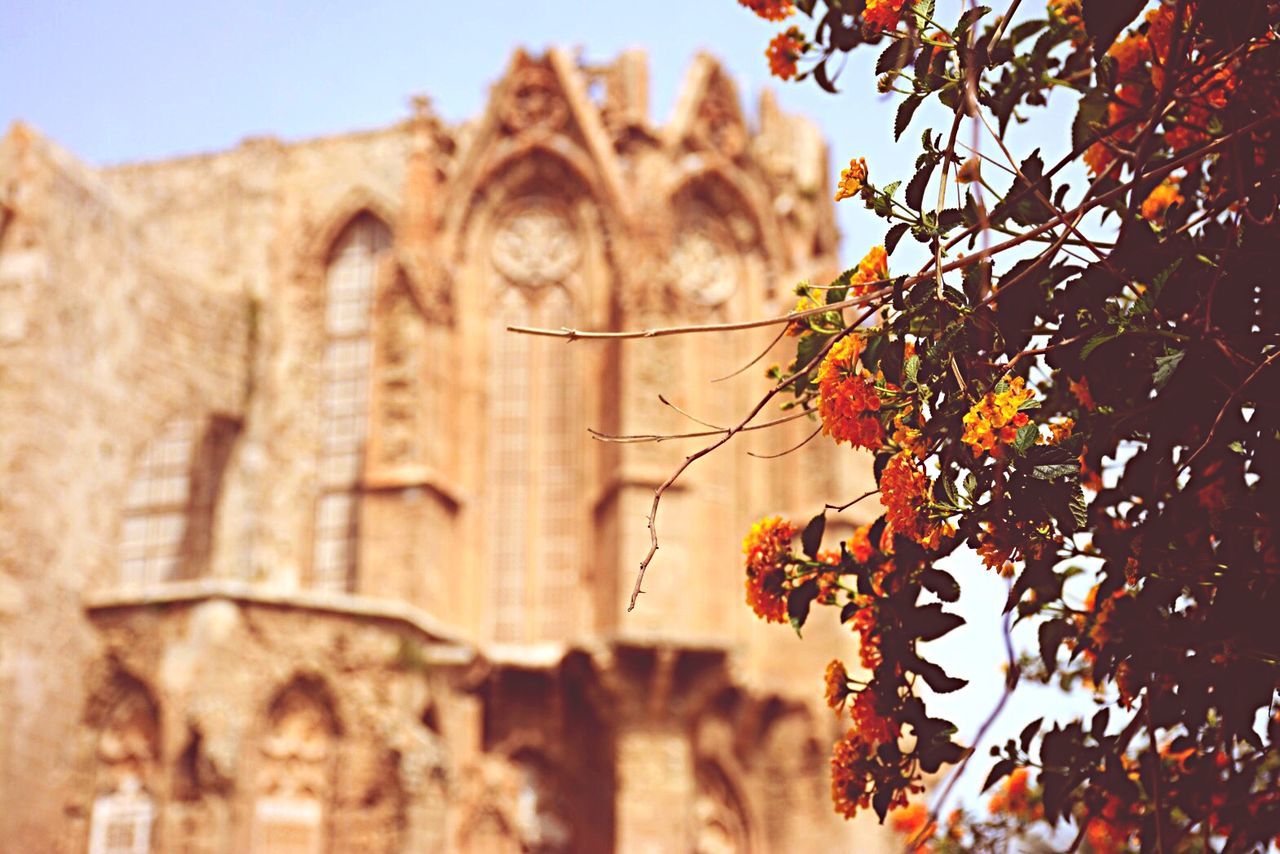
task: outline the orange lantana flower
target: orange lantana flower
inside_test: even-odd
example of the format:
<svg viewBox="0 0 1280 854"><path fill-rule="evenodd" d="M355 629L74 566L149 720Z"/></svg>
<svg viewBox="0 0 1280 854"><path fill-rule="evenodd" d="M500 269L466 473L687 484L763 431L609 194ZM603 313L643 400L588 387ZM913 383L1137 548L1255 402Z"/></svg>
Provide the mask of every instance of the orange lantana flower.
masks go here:
<svg viewBox="0 0 1280 854"><path fill-rule="evenodd" d="M794 8L792 0L739 0L740 5L746 7L765 20L776 21L781 21L793 14Z"/></svg>
<svg viewBox="0 0 1280 854"><path fill-rule="evenodd" d="M797 27L792 27L772 38L765 52L771 74L783 80L793 79L798 73L797 62L807 49L808 45L801 32Z"/></svg>
<svg viewBox="0 0 1280 854"><path fill-rule="evenodd" d="M866 181L869 173L864 158L855 158L850 160L849 166L842 172L835 198L837 202L857 195Z"/></svg>
<svg viewBox="0 0 1280 854"><path fill-rule="evenodd" d="M767 622L786 622L785 582L786 578L785 568L791 555L791 544L796 532L792 524L776 516L755 522L744 541L743 548L746 559L746 601L755 613Z"/></svg>
<svg viewBox="0 0 1280 854"><path fill-rule="evenodd" d="M833 344L818 368L819 412L823 425L823 432L839 443L846 442L853 446L874 450L883 445L884 433L876 413L880 407L880 400L871 373L856 366L862 347L862 339L855 335L849 335Z"/></svg>

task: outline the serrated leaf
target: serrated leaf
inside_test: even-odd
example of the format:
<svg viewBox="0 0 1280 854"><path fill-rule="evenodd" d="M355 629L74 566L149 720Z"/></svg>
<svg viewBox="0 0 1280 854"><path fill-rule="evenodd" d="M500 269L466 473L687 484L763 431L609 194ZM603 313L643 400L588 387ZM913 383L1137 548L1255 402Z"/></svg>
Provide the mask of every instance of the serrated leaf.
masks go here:
<svg viewBox="0 0 1280 854"><path fill-rule="evenodd" d="M1079 464L1048 464L1036 465L1032 470L1032 476L1037 480L1052 481L1079 473Z"/></svg>
<svg viewBox="0 0 1280 854"><path fill-rule="evenodd" d="M924 100L922 95L910 95L900 104L895 116L894 133L895 141L899 140L909 124L915 112Z"/></svg>
<svg viewBox="0 0 1280 854"><path fill-rule="evenodd" d="M1087 505L1083 490L1078 482L1073 487L1072 493L1068 503L1068 508L1070 512L1078 530L1084 528L1087 522Z"/></svg>
<svg viewBox="0 0 1280 854"><path fill-rule="evenodd" d="M812 560L816 560L820 549L826 522L825 513L820 513L812 518L807 524L802 534L801 540L804 553Z"/></svg>
<svg viewBox="0 0 1280 854"><path fill-rule="evenodd" d="M1015 437L1014 448L1018 454L1023 454L1036 443L1039 434L1037 424L1030 422L1019 429Z"/></svg>
<svg viewBox="0 0 1280 854"><path fill-rule="evenodd" d="M1102 88L1090 89L1079 101L1071 132L1073 150L1082 150L1098 137L1100 128L1106 125L1109 101L1108 91Z"/></svg>
<svg viewBox="0 0 1280 854"><path fill-rule="evenodd" d="M905 195L906 204L913 210L920 211L923 202L923 198L936 165L931 162L918 169L908 184Z"/></svg>
<svg viewBox="0 0 1280 854"><path fill-rule="evenodd" d="M990 7L982 6L978 6L969 9L964 12L952 32L952 38L955 43L960 44L965 41L965 36L969 29L982 17L991 11Z"/></svg>
<svg viewBox="0 0 1280 854"><path fill-rule="evenodd" d="M910 40L906 39L893 40L879 56L875 68L875 73L879 75L898 70L910 64L912 47Z"/></svg>
<svg viewBox="0 0 1280 854"><path fill-rule="evenodd" d="M904 364L904 374L908 382L917 382L918 378L918 374L921 362L920 357L914 354L908 358Z"/></svg>
<svg viewBox="0 0 1280 854"><path fill-rule="evenodd" d="M1177 351L1171 354L1155 357L1156 369L1153 377L1155 390L1160 390L1165 387L1185 356L1187 351Z"/></svg>
<svg viewBox="0 0 1280 854"><path fill-rule="evenodd" d="M887 256L892 254L899 242L910 226L910 224L905 222L900 222L893 225L887 232L884 239L884 245Z"/></svg>

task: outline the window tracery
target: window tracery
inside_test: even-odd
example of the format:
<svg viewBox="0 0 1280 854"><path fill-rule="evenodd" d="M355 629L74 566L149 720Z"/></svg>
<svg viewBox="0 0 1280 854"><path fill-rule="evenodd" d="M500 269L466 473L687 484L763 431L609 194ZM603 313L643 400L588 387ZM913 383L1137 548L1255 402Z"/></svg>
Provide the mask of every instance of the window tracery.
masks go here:
<svg viewBox="0 0 1280 854"><path fill-rule="evenodd" d="M264 854L317 854L325 848L325 809L331 795L335 727L332 715L324 703L303 686L293 685L278 697L271 709L267 731L261 742L253 815L252 850Z"/></svg>
<svg viewBox="0 0 1280 854"><path fill-rule="evenodd" d="M500 275L491 340L489 439L488 460L493 559L493 633L499 641L521 641L562 636L571 630L575 616L580 531L583 526L579 502L580 455L575 432L580 421L580 383L576 381L576 363L553 350L554 343L506 333L507 325L526 324L557 327L570 324L575 304L566 286L578 269L582 250L567 216L551 201L532 200L515 207L495 230L491 250L494 267Z"/></svg>
<svg viewBox="0 0 1280 854"><path fill-rule="evenodd" d="M336 240L326 272L325 345L322 367L321 402L322 433L319 466L321 493L316 506L312 584L317 588L335 591L350 590L354 581L358 552L358 494L367 430L371 344L370 333L372 304L378 264L391 242L390 230L379 220L366 212L353 220Z"/></svg>
<svg viewBox="0 0 1280 854"><path fill-rule="evenodd" d="M158 757L159 733L157 708L144 690L135 684L126 686L123 693L110 708L102 722L98 736L96 754L100 784L90 812L89 854L147 854L151 849L151 836L156 813L155 805L147 787L154 777Z"/></svg>
<svg viewBox="0 0 1280 854"><path fill-rule="evenodd" d="M179 417L170 421L156 438L146 444L126 493L120 544L120 581L125 586L136 586L171 580L179 576L183 557L182 546L190 510L192 470L196 443L197 423L194 418Z"/></svg>

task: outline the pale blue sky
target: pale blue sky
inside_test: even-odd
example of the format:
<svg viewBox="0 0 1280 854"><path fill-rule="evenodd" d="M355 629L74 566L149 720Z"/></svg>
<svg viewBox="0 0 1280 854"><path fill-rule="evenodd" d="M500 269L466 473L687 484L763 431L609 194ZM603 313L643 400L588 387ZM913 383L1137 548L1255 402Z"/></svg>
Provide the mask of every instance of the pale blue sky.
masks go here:
<svg viewBox="0 0 1280 854"><path fill-rule="evenodd" d="M736 77L751 109L762 86L774 86L783 107L817 119L831 143L833 175L854 155L867 157L874 179L908 178L920 132L931 123L940 129L945 120L923 109L910 130L911 145L892 145L894 102L874 94L869 71L876 51L864 51L849 63L841 97L828 96L813 85L770 82L762 52L777 26L759 20L731 0L694 0L626 3L579 0L492 0L483 3L371 0L356 3L274 2L254 0L71 3L64 0L4 0L0 5L0 124L23 119L89 163L106 164L228 148L247 136L265 134L294 139L390 124L406 116L409 95L427 92L446 121L455 122L475 115L517 44L536 50L548 45L582 46L587 60L603 60L630 46L649 51L653 118L665 122L690 59L701 48L715 53ZM954 673L975 681L962 692L935 700L937 712L961 722L962 735L971 735L996 698L1002 682L999 619L1005 584L967 556L952 560L954 571L969 587L961 606L971 623L928 650ZM845 260L854 262L885 230L871 215L848 201L839 207ZM1027 692L1006 713L998 734L1005 739L1046 709L1044 692ZM990 762L981 755L960 791L971 800ZM1067 137L1066 112L1057 140ZM907 269L903 259L895 256L895 269Z"/></svg>

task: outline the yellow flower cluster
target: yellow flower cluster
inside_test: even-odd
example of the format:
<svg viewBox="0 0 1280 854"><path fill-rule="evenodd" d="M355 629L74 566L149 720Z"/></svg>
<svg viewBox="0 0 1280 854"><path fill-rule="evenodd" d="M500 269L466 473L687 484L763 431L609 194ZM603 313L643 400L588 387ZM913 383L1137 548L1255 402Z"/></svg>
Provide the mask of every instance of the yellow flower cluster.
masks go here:
<svg viewBox="0 0 1280 854"><path fill-rule="evenodd" d="M900 21L906 0L867 0L866 7L863 17L866 29L870 32L881 32L895 29Z"/></svg>
<svg viewBox="0 0 1280 854"><path fill-rule="evenodd" d="M1161 184L1154 188L1141 205L1141 216L1149 221L1161 221L1169 207L1183 203L1184 198L1178 191L1178 181L1172 178L1166 178Z"/></svg>
<svg viewBox="0 0 1280 854"><path fill-rule="evenodd" d="M837 202L847 198L853 198L859 193L868 176L868 169L864 158L851 159L849 166L842 172L835 198Z"/></svg>
<svg viewBox="0 0 1280 854"><path fill-rule="evenodd" d="M1003 390L989 392L963 416L964 432L961 440L970 445L976 457L987 451L998 457L996 447L1000 444L1009 444L1013 442L1019 428L1028 423L1028 417L1019 409L1033 396L1033 391L1025 387L1025 380L1020 377L1006 377L1001 382Z"/></svg>

